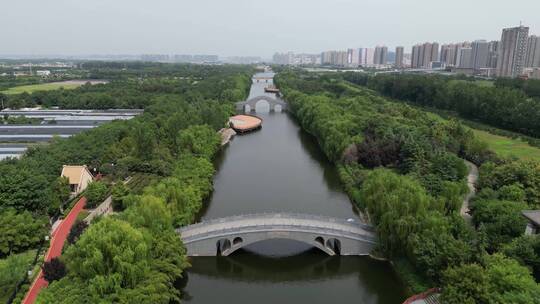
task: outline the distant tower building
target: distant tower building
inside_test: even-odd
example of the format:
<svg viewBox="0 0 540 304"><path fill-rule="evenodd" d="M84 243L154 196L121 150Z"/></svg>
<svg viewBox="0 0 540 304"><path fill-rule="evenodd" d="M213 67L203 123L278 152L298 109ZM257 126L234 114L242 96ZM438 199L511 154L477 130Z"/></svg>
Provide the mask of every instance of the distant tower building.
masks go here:
<svg viewBox="0 0 540 304"><path fill-rule="evenodd" d="M528 38L526 62L525 67L540 67L540 36L536 36L532 35Z"/></svg>
<svg viewBox="0 0 540 304"><path fill-rule="evenodd" d="M490 41L488 47L489 52L488 63L488 67L494 69L497 67L497 63L498 49L499 41Z"/></svg>
<svg viewBox="0 0 540 304"><path fill-rule="evenodd" d="M353 57L354 49L349 48L348 50L347 48L347 63L348 65L352 65L353 59Z"/></svg>
<svg viewBox="0 0 540 304"><path fill-rule="evenodd" d="M439 61L439 44L436 42L431 43L427 42L426 43L413 46L412 55L412 62L411 64L412 68L431 68L431 63Z"/></svg>
<svg viewBox="0 0 540 304"><path fill-rule="evenodd" d="M503 29L501 39L499 46L497 62L497 69L496 74L500 77L516 77L522 74L525 63L527 48L527 43L529 28L522 26L518 26L520 27L508 28Z"/></svg>
<svg viewBox="0 0 540 304"><path fill-rule="evenodd" d="M352 54L352 58L351 62L354 67L358 67L360 63L360 58L361 50L358 48L354 48Z"/></svg>
<svg viewBox="0 0 540 304"><path fill-rule="evenodd" d="M442 46L441 44L440 57L440 61L446 66L453 66L452 57L453 57L451 44L443 44Z"/></svg>
<svg viewBox="0 0 540 304"><path fill-rule="evenodd" d="M422 64L421 61L421 57L420 55L422 46L420 45L414 45L412 49L411 60L411 68L420 68Z"/></svg>
<svg viewBox="0 0 540 304"><path fill-rule="evenodd" d="M476 70L483 69L481 68L486 68L488 66L489 48L489 44L487 41L483 40L477 40L472 43L472 51L471 58L472 68Z"/></svg>
<svg viewBox="0 0 540 304"><path fill-rule="evenodd" d="M364 66L373 65L374 63L374 56L375 50L372 48L363 48L361 49L360 60L360 64Z"/></svg>
<svg viewBox="0 0 540 304"><path fill-rule="evenodd" d="M428 67L431 67L431 63L439 61L439 44L436 42L435 42L431 44L431 51L429 61L427 64Z"/></svg>
<svg viewBox="0 0 540 304"><path fill-rule="evenodd" d="M387 64L388 50L389 49L385 46L378 46L375 48L374 57L374 61L373 63L377 65L383 65Z"/></svg>
<svg viewBox="0 0 540 304"><path fill-rule="evenodd" d="M348 52L346 51L338 51L336 61L335 60L334 65L341 66L343 67L348 65Z"/></svg>
<svg viewBox="0 0 540 304"><path fill-rule="evenodd" d="M471 68L473 67L472 48L470 47L463 47L458 50L458 54L456 62L457 67L462 68Z"/></svg>
<svg viewBox="0 0 540 304"><path fill-rule="evenodd" d="M400 68L402 68L404 64L404 47L402 46L397 46L395 52L395 67Z"/></svg>

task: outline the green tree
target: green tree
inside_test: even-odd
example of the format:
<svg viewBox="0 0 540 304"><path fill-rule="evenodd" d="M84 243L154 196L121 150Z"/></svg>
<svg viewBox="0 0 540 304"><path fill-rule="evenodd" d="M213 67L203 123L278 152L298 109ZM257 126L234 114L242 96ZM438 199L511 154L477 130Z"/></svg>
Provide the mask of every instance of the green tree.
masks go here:
<svg viewBox="0 0 540 304"><path fill-rule="evenodd" d="M220 139L214 130L206 125L199 125L197 126L191 126L184 130L180 131L178 138L179 149L180 153L190 153L202 157L211 158L218 150L220 143Z"/></svg>
<svg viewBox="0 0 540 304"><path fill-rule="evenodd" d="M494 200L483 200L476 201L472 207L473 222L477 227L482 226L487 236L488 248L491 252L498 250L503 246L522 234L526 226L526 219L521 215L521 211L528 207L523 203Z"/></svg>
<svg viewBox="0 0 540 304"><path fill-rule="evenodd" d="M112 188L112 206L115 211L120 211L124 209L125 208L124 203L124 199L129 193L129 188L125 186L124 182L120 182L115 184Z"/></svg>
<svg viewBox="0 0 540 304"><path fill-rule="evenodd" d="M503 249L504 254L509 257L513 258L520 262L523 265L528 267L532 270L533 274L537 281L540 281L540 235L525 235L520 237L513 240L510 244L506 245Z"/></svg>
<svg viewBox="0 0 540 304"><path fill-rule="evenodd" d="M44 239L47 234L47 221L45 217L33 217L30 212L25 211L18 214L14 209L7 209L0 213L0 235L2 236L0 239L0 256L6 256L15 253L21 252L31 248L35 248Z"/></svg>
<svg viewBox="0 0 540 304"><path fill-rule="evenodd" d="M452 267L443 272L443 286L441 300L443 303L452 304L466 304L489 303L489 289L488 276L482 266L475 264L465 264L456 267Z"/></svg>
<svg viewBox="0 0 540 304"><path fill-rule="evenodd" d="M84 193L84 194L87 199L87 201L86 206L90 208L96 207L98 205L104 201L108 192L108 188L106 184L104 182L98 181L94 181L89 184Z"/></svg>
<svg viewBox="0 0 540 304"><path fill-rule="evenodd" d="M401 176L386 169L377 169L368 175L362 186L361 193L361 197L373 221L377 226L381 244L388 253L396 252L402 252L407 246L407 240L409 236L417 231L419 218L424 217L431 203L432 199L418 183L410 178L405 176Z"/></svg>
<svg viewBox="0 0 540 304"><path fill-rule="evenodd" d="M501 254L495 254L486 258L486 265L487 275L489 279L489 289L490 299L489 303L516 303L521 304L532 303L536 304L540 303L540 285L535 282L527 268L522 266L515 260L508 258Z"/></svg>

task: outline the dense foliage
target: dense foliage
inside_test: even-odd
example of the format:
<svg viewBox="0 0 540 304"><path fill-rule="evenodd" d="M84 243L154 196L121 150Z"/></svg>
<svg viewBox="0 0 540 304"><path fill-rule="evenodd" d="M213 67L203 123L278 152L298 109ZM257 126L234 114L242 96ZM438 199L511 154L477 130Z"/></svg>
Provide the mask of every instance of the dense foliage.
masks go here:
<svg viewBox="0 0 540 304"><path fill-rule="evenodd" d="M53 284L38 298L38 303L76 303L113 302L166 303L179 301L179 292L173 285L187 265L184 249L173 228L191 222L211 191L214 170L211 159L218 150L220 141L215 132L225 126L235 102L244 98L249 88L252 68L247 66L209 66L171 65L161 69L161 65L145 64L140 70L127 72L107 63L88 66L97 75L108 75L112 82L104 85L86 86L70 91L51 91L9 96L10 105L59 105L67 108L80 107L85 108L144 107L145 113L129 121L114 121L66 139L55 138L49 145L30 149L21 159L0 162L0 210L3 214L1 226L8 238L2 238L2 256L35 247L47 232L46 215L57 213L66 196L66 182L58 178L63 164L86 164L92 169L105 175L117 185L130 175L151 175L155 183L137 195L129 193L130 186L115 186L112 191L116 210L125 210L113 218L101 219L86 229L78 224L72 232L69 245L62 258L66 265L67 275ZM93 182L86 193L90 207L99 204L109 190L100 182Z"/></svg>
<svg viewBox="0 0 540 304"><path fill-rule="evenodd" d="M481 85L474 81L460 80L448 77L405 74L406 75L378 75L371 77L361 75L345 74L344 78L361 85L366 85L384 95L395 99L444 110L454 111L464 118L474 120L500 128L518 132L532 136L540 137L540 103L538 98L540 91L540 81L517 81L519 85L509 84L510 81L502 79L497 81L495 86Z"/></svg>
<svg viewBox="0 0 540 304"><path fill-rule="evenodd" d="M527 304L535 304L540 303L540 285L533 280L527 268L519 265L517 261L498 254L490 256L486 256L483 262L483 266L476 264L465 264L447 269L444 273L444 281L441 299L444 303L454 304L471 303L487 303L504 304L508 303Z"/></svg>
<svg viewBox="0 0 540 304"><path fill-rule="evenodd" d="M0 235L2 236L0 239L0 258L15 253L19 253L31 248L35 248L44 239L48 231L47 220L44 216L37 217L33 217L31 213L27 211L17 213L15 209L6 209L0 213Z"/></svg>
<svg viewBox="0 0 540 304"><path fill-rule="evenodd" d="M36 254L36 250L30 250L25 252L17 254L13 254L8 257L4 259L0 259L0 301L5 304L14 291L17 285L27 274L28 269L30 266Z"/></svg>
<svg viewBox="0 0 540 304"><path fill-rule="evenodd" d="M104 183L100 181L95 181L90 183L85 191L85 196L87 199L86 206L89 208L93 208L103 202L107 195L109 188L108 190L107 184Z"/></svg>
<svg viewBox="0 0 540 304"><path fill-rule="evenodd" d="M441 286L445 289L444 300L449 303L536 303L539 287L525 266L534 270L536 253L523 250L523 244L530 244L532 240L512 241L524 233L525 223L520 210L537 206L538 164L506 161L496 158L486 145L475 138L473 133L455 120L445 120L433 114L413 108L404 103L390 101L352 83L378 85L390 90L385 83L413 83L415 89L420 76L377 76L373 78L360 74L313 74L297 71L285 71L278 75L277 83L302 127L315 136L328 157L337 164L342 181L351 198L366 214L377 229L380 242L379 252L395 261L399 271L408 271L403 276L413 291L419 292L428 287ZM473 226L468 225L459 213L467 188L465 182L467 169L461 157L481 166L480 192L473 204ZM424 100L429 100L438 93L439 87L418 85L417 97L427 92ZM448 83L440 79L440 84L459 86L461 82ZM510 259L497 252L503 251L517 260ZM470 285L467 289L460 293L461 285ZM519 275L518 283L513 277Z"/></svg>

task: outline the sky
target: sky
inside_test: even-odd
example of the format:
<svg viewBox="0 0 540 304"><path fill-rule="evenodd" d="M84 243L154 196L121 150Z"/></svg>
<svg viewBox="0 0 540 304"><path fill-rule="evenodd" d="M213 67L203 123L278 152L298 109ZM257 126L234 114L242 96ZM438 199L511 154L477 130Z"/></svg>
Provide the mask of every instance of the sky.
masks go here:
<svg viewBox="0 0 540 304"><path fill-rule="evenodd" d="M141 54L214 54L222 56L261 56L268 59L273 53L287 51L317 53L326 50L385 45L392 49L397 45L402 45L409 49L413 44L428 41L448 42L469 41L477 39L500 40L501 28L523 24L530 27L530 33L540 35L540 0L296 0L122 0L0 0L0 54L36 55Z"/></svg>

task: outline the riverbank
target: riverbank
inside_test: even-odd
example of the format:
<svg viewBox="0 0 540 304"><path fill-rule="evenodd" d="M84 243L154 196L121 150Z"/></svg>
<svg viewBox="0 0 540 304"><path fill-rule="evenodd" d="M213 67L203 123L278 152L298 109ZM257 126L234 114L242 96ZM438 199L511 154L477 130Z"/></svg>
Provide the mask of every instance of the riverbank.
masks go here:
<svg viewBox="0 0 540 304"><path fill-rule="evenodd" d="M231 128L223 128L218 131L218 132L221 138L221 146L224 146L228 144L237 133Z"/></svg>

